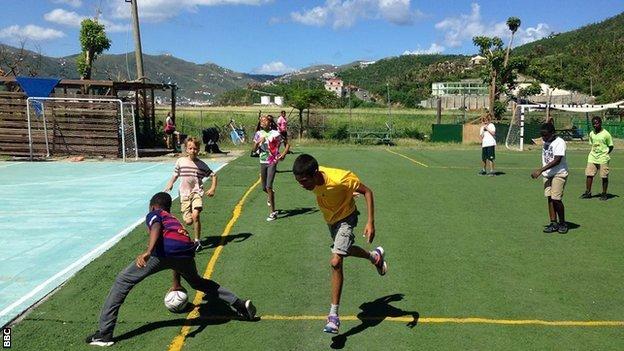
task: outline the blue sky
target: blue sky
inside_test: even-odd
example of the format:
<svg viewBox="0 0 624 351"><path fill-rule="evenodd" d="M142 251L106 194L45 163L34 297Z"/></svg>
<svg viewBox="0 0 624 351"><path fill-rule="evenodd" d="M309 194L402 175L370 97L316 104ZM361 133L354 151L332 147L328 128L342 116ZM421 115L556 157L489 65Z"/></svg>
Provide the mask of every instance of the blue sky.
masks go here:
<svg viewBox="0 0 624 351"><path fill-rule="evenodd" d="M376 60L384 57L423 53L451 53L472 54L476 51L470 40L475 35L496 35L508 38L505 22L509 16L517 16L523 21L514 43L520 44L535 40L555 32L568 31L624 12L624 0L537 0L507 1L485 0L475 1L453 0L421 1L397 0L139 0L143 49L148 54L168 53L185 60L197 63L211 62L239 72L279 74L315 64L343 64L358 60ZM121 53L132 51L134 47L130 23L130 5L123 0L0 0L3 10L0 19L0 42L15 46L25 41L26 47L54 57L79 53L78 33L80 20L86 16L92 17L100 10L99 20L105 24L113 45L108 53Z"/></svg>

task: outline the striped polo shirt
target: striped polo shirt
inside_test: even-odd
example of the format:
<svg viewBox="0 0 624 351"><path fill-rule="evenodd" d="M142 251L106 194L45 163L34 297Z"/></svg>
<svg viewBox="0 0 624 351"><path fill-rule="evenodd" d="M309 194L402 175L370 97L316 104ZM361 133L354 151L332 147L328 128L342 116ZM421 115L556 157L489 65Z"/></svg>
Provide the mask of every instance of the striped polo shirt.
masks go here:
<svg viewBox="0 0 624 351"><path fill-rule="evenodd" d="M210 176L213 172L208 165L199 159L193 160L188 157L181 157L176 162L174 170L174 174L178 176L180 180L179 192L181 197L186 196L192 193L196 193L203 197L203 184L202 182L203 178Z"/></svg>
<svg viewBox="0 0 624 351"><path fill-rule="evenodd" d="M157 209L147 214L146 219L146 224L149 231L155 223L161 223L161 236L159 237L152 255L156 257L194 257L195 251L195 243L191 240L182 224L172 215L166 211L161 209Z"/></svg>

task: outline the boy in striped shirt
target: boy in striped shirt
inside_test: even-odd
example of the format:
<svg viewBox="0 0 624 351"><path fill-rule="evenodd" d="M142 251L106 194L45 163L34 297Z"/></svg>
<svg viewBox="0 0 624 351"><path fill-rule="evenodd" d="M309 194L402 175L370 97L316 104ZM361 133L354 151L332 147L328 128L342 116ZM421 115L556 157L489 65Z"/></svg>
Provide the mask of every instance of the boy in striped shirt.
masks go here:
<svg viewBox="0 0 624 351"><path fill-rule="evenodd" d="M201 225L200 214L203 208L202 197L205 195L209 197L214 196L217 184L217 176L209 167L209 166L198 158L198 154L200 149L200 143L198 139L191 137L186 140L185 144L187 156L179 158L176 162L173 175L166 186L164 191L167 192L171 190L175 182L180 179L179 193L181 206L181 210L184 222L188 225L193 225L194 236L194 240L196 244L196 250L199 251L203 248L200 240L201 236ZM212 180L211 187L205 192L203 188L203 179L210 176Z"/></svg>
<svg viewBox="0 0 624 351"><path fill-rule="evenodd" d="M250 300L242 300L232 292L212 280L201 277L198 273L194 257L195 253L195 245L182 225L170 212L172 200L168 193L161 192L156 194L150 199L149 212L146 217L146 223L149 235L147 250L139 255L122 271L118 274L101 311L99 322L99 330L87 337L86 343L95 346L110 346L114 343L113 334L120 308L129 293L136 285L149 276L161 271L169 269L180 275L195 289L204 292L207 297L213 299L217 298L227 302L240 318L247 320L255 320L256 309Z"/></svg>

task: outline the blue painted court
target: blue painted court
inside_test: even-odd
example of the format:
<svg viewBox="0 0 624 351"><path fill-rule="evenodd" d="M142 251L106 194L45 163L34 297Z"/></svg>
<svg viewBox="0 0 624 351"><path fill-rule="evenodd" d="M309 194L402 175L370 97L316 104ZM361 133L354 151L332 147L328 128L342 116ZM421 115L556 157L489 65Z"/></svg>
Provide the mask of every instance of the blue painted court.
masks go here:
<svg viewBox="0 0 624 351"><path fill-rule="evenodd" d="M0 325L3 325L49 293L79 270L113 245L137 225L143 222L149 199L153 194L163 189L172 173L174 160L166 162L133 163L88 161L79 163L59 162L0 162ZM207 162L214 171L223 164ZM176 185L171 196L177 196Z"/></svg>

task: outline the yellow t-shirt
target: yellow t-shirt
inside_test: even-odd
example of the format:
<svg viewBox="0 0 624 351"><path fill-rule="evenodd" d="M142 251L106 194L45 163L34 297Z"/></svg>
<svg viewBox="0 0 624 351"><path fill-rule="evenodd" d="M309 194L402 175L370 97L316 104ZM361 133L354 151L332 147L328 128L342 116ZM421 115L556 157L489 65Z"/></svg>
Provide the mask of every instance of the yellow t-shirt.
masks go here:
<svg viewBox="0 0 624 351"><path fill-rule="evenodd" d="M324 185L314 187L313 191L316 195L319 207L323 214L325 221L329 224L333 224L353 213L357 209L353 197L353 192L358 188L361 183L359 178L355 174L350 171L324 167L320 166L319 171L323 174L325 181Z"/></svg>

